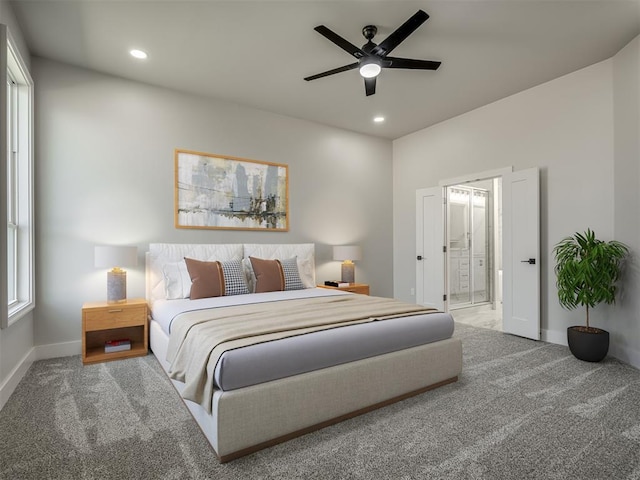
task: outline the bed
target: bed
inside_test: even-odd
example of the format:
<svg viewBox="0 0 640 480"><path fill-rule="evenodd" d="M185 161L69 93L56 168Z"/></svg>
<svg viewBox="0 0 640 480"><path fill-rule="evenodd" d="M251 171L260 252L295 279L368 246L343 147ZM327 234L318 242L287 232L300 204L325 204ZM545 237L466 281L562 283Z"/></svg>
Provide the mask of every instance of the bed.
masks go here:
<svg viewBox="0 0 640 480"><path fill-rule="evenodd" d="M152 312L150 320L150 348L170 378L221 461L226 462L326 426L455 381L462 370L462 348L460 340L452 337L454 320L447 313L401 310L389 300L315 287L314 244L150 244L146 259L146 295ZM248 293L196 299L184 298L191 282L182 265L185 258L228 265L241 264ZM188 334L200 346L203 333L198 328L208 328L210 317L231 318L233 327L253 322L263 326L261 315L290 320L296 331L275 328L258 332L255 342L234 336L202 353L201 376L180 374L181 359L192 367L195 347L187 341ZM293 259L302 286L293 290L253 293L258 281L249 260ZM394 319L377 321L340 318L345 310L378 309ZM327 326L316 326L316 316L344 322ZM308 317L297 312L311 312ZM320 308L322 315L313 313Z"/></svg>

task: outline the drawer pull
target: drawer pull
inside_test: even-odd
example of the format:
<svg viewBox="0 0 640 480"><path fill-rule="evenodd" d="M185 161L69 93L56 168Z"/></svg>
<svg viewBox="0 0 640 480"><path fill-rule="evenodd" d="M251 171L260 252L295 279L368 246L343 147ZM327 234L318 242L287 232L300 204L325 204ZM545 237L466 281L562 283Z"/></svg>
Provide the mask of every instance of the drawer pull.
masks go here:
<svg viewBox="0 0 640 480"><path fill-rule="evenodd" d="M123 309L111 309L113 310L109 310L108 313L119 313L123 311Z"/></svg>

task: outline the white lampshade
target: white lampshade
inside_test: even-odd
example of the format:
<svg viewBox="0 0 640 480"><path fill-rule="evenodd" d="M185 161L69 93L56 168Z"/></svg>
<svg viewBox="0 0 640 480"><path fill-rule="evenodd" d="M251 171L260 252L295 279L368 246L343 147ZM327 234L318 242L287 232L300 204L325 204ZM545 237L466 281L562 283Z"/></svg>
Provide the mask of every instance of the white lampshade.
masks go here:
<svg viewBox="0 0 640 480"><path fill-rule="evenodd" d="M362 254L360 246L348 245L342 246L333 246L333 260L345 261L343 260L357 261L362 259Z"/></svg>
<svg viewBox="0 0 640 480"><path fill-rule="evenodd" d="M132 267L137 265L137 247L133 246L96 246L94 258L96 268Z"/></svg>

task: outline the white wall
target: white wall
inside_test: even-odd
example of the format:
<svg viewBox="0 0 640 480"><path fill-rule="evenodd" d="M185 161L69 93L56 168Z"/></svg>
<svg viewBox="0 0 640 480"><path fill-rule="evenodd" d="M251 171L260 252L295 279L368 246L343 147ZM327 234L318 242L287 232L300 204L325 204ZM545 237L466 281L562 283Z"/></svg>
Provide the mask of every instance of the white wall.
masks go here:
<svg viewBox="0 0 640 480"><path fill-rule="evenodd" d="M0 0L0 22L8 26L10 33L20 52L27 67L30 67L30 56L21 30L18 24L11 6L9 0Z"/></svg>
<svg viewBox="0 0 640 480"><path fill-rule="evenodd" d="M634 252L631 263L626 268L622 292L615 311L615 321L609 323L612 339L612 353L619 358L640 367L640 298L638 294L640 290L640 261L638 257L640 253L640 71L640 37L637 37L613 58L615 147L614 173L615 237L629 245Z"/></svg>
<svg viewBox="0 0 640 480"><path fill-rule="evenodd" d="M47 60L33 58L33 74L36 84L36 216L37 298L35 334L37 345L63 344L79 352L82 302L106 298L106 272L93 268L93 247L97 244L136 244L139 248L139 266L128 271L128 297L144 296L143 253L150 242L220 243L279 243L316 242L319 281L336 278L340 272L340 263L330 261L332 244L355 243L363 246L363 260L356 265L356 279L371 284L372 294L392 296L392 241L392 142L231 104L115 78ZM289 172L291 229L289 233L174 229L174 147L288 164Z"/></svg>
<svg viewBox="0 0 640 480"><path fill-rule="evenodd" d="M32 313L29 313L7 328L0 330L0 410L30 365L33 359L33 351L34 339L33 330L34 318ZM21 55L28 67L30 63L30 56L10 5L6 0L0 0L0 22L8 26L10 34L17 45Z"/></svg>
<svg viewBox="0 0 640 480"><path fill-rule="evenodd" d="M411 300L410 291L415 285L415 190L437 185L439 180L510 166L517 170L537 166L541 173L541 289L543 338L559 343L566 342L566 329L569 325L584 323L584 311L564 311L558 303L553 268L552 247L564 237L591 227L602 239L611 239L614 233L613 224L613 124L612 63L610 59L399 139L393 142L394 203L394 290L396 298ZM605 307L594 309L592 318L595 326L610 327L612 322L603 321L608 312Z"/></svg>

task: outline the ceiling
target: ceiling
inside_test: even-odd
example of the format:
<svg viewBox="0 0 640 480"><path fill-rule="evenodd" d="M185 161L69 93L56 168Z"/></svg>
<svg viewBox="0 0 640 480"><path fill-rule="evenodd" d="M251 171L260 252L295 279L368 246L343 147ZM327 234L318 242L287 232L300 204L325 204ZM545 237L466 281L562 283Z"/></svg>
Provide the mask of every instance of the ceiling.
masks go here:
<svg viewBox="0 0 640 480"><path fill-rule="evenodd" d="M224 100L259 109L381 137L394 139L610 57L640 33L640 0L451 0L429 1L380 0L198 1L176 0L16 0L11 3L32 54L121 77ZM376 94L366 98L362 79L355 69L306 83L304 77L354 62L352 57L312 29L321 23L359 47L366 42L360 31L368 23L379 27L374 42L379 43L419 9L425 10L431 17L393 51L393 56L443 61L439 71L385 70L379 75ZM150 55L146 61L135 60L127 54L131 48L141 48ZM386 122L376 125L371 118L383 114Z"/></svg>

